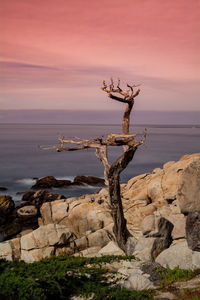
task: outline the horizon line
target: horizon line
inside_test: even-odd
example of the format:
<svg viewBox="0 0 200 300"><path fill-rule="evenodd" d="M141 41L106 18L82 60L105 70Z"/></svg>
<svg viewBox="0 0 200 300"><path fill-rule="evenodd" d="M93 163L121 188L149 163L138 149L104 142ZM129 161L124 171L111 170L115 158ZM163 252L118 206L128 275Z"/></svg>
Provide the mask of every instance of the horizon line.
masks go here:
<svg viewBox="0 0 200 300"><path fill-rule="evenodd" d="M57 109L27 109L29 108L25 109L24 108L22 109L0 109L0 111L71 111L92 112L103 111L112 112L117 112L122 111L123 113L123 110L119 109L100 109L102 110L96 109L98 110L92 109ZM196 113L200 112L200 110L150 110L136 109L132 111L135 112L168 112L166 113L171 112L175 113L178 112L198 112Z"/></svg>

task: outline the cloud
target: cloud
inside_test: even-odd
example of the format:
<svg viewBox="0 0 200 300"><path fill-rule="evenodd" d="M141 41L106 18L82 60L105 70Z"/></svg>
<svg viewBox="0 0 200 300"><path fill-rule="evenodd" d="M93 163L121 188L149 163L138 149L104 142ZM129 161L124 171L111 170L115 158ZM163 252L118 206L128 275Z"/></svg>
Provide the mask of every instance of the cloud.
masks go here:
<svg viewBox="0 0 200 300"><path fill-rule="evenodd" d="M25 63L21 62L7 61L0 61L0 68L8 69L11 68L21 69L25 68L34 69L42 69L53 70L57 70L59 69L51 66L47 66L32 64Z"/></svg>

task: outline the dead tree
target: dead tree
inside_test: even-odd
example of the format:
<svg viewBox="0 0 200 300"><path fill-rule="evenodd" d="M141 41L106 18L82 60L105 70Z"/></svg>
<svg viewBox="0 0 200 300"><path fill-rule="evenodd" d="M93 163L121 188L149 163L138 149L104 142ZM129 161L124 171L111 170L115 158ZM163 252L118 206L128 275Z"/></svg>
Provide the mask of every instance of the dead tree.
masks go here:
<svg viewBox="0 0 200 300"><path fill-rule="evenodd" d="M111 81L110 85L107 85L105 81L103 81L103 85L102 90L106 92L110 98L115 100L126 104L126 108L123 117L122 126L122 130L123 134L129 134L130 116L130 114L134 104L134 98L139 95L140 91L140 89L138 89L135 91L134 92L134 88L140 86L138 85L132 85L127 84L128 89L127 91L123 91L120 87L120 79L118 79L118 82L116 87L115 88L113 80L111 77ZM123 97L116 96L116 93L121 95Z"/></svg>
<svg viewBox="0 0 200 300"><path fill-rule="evenodd" d="M120 191L120 174L127 166L132 159L138 147L144 143L146 136L146 130L143 134L143 136L138 142L136 138L137 134L129 134L130 115L134 102L134 98L139 94L140 90L138 89L134 92L135 85L131 86L127 84L128 90L124 92L120 87L120 79L118 79L118 83L115 88L112 78L109 86L104 80L102 90L106 92L110 98L126 104L125 112L123 117L122 128L122 134L110 134L104 139L101 137L92 138L88 140L84 140L76 137L69 139L63 137L59 139L60 144L57 148L57 152L66 151L74 151L92 148L96 149L96 155L100 160L104 167L104 172L105 182L108 186L109 192L109 204L114 224L113 230L115 235L116 241L120 248L128 254L127 242L130 234L127 228L126 221L124 214ZM110 165L108 159L107 152L110 146L123 146L123 153L115 162Z"/></svg>

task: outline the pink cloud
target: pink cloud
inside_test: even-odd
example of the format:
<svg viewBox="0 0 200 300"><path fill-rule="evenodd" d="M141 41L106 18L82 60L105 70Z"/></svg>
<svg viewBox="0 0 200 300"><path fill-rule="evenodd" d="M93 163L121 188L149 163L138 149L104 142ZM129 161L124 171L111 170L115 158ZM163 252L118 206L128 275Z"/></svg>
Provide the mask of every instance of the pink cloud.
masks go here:
<svg viewBox="0 0 200 300"><path fill-rule="evenodd" d="M198 0L179 0L175 1L145 0L113 0L107 1L73 0L46 0L42 1L36 0L9 0L1 3L0 23L1 27L0 42L2 46L1 51L2 61L8 63L0 66L4 78L0 96L0 104L2 108L13 107L33 107L33 98L40 93L42 100L37 103L37 108L43 108L49 102L52 109L56 94L62 95L63 100L61 106L65 108L70 106L70 99L77 99L84 94L91 99L96 97L96 107L99 108L99 86L102 79L112 76L121 76L124 80L143 81L144 89L144 103L141 108L158 105L160 109L167 109L166 101L161 101L162 94L172 100L172 106L187 109L200 109L197 102L199 90L196 82L199 77L199 62L200 42L198 36L200 25ZM182 99L192 96L190 104ZM14 93L18 94L22 100L18 100L19 96L14 97ZM92 99L87 104L90 108ZM39 67L33 66L46 66L46 69ZM76 93L71 90L76 87ZM101 99L105 96L101 94Z"/></svg>

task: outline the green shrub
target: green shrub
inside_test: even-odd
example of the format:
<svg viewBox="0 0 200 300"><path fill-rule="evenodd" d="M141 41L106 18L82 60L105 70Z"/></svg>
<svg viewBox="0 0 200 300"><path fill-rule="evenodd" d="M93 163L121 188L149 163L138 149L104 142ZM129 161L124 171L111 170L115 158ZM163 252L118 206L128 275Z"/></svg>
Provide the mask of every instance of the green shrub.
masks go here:
<svg viewBox="0 0 200 300"><path fill-rule="evenodd" d="M158 272L160 273L162 281L161 282L161 287L169 285L176 281L185 281L193 277L196 273L189 269L190 270L180 269L178 266L173 269L170 269L167 265L165 273L163 270L158 268L157 271Z"/></svg>
<svg viewBox="0 0 200 300"><path fill-rule="evenodd" d="M67 256L62 256L58 257L53 257L29 264L22 262L11 262L0 260L0 299L13 300L30 300L28 299L34 300L69 299L70 296L75 295L86 295L84 296L94 295L93 298L97 300L106 299L120 299L118 300L132 299L139 300L152 299L151 291L132 291L115 286L108 282L108 277L112 275L112 271L109 271L109 275L107 269L102 267L102 264L124 259L131 259L134 257L107 256L96 258L90 258Z"/></svg>

